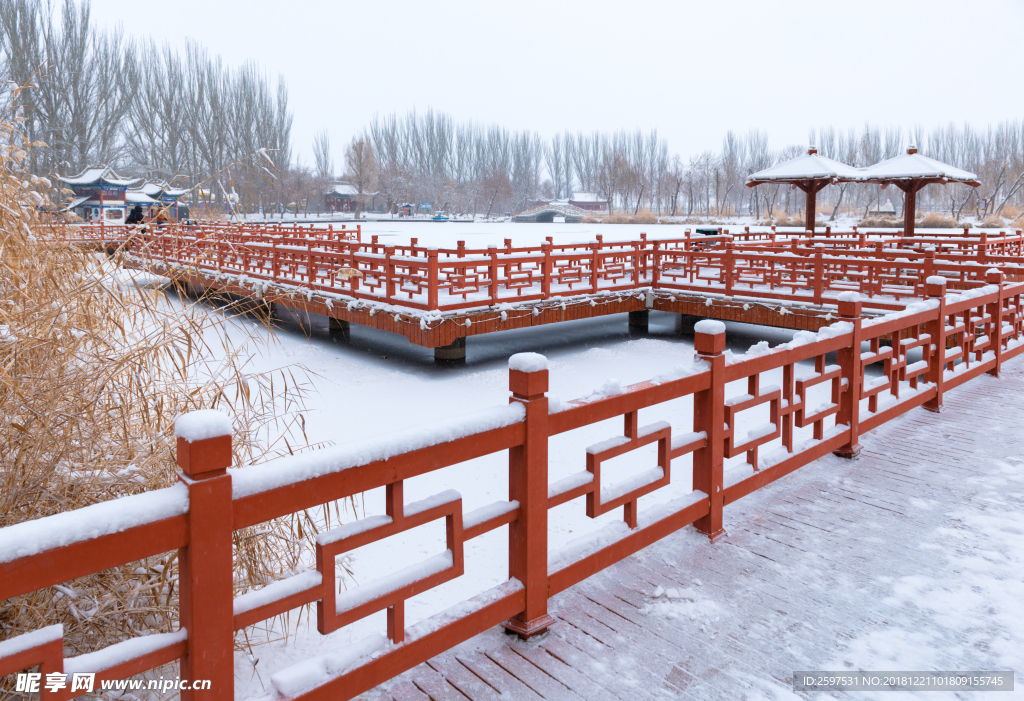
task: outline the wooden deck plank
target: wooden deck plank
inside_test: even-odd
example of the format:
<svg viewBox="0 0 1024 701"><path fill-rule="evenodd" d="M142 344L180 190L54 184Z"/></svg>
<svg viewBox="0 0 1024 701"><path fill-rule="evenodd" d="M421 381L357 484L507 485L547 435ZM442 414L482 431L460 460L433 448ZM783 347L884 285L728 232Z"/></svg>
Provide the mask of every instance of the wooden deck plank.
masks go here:
<svg viewBox="0 0 1024 701"><path fill-rule="evenodd" d="M876 635L898 629L940 638L931 664L959 668L999 668L999 660L987 640L1014 641L1008 617L992 615L962 629L947 623L941 613L925 605L899 603L894 597L894 582L935 581L951 587L972 573L971 560L980 556L972 542L961 537L973 527L970 520L1023 510L1024 489L997 487L1010 469L1024 470L1024 451L1016 437L1004 440L1024 410L1024 366L1011 377L980 378L945 395L946 412L938 415L916 409L862 437L862 455L852 462L829 455L727 507L724 537L712 544L687 527L556 596L548 606L556 621L546 636L530 643L493 633L441 655L388 685L390 698L441 701L529 699L593 699L597 701L644 701L651 699L777 698L792 695L791 676L795 669L823 669ZM710 618L687 618L685 606L651 596L656 587L694 590L697 602L712 603L722 612ZM964 417L986 425L984 432L970 426ZM988 457L1006 463L994 469Z"/></svg>

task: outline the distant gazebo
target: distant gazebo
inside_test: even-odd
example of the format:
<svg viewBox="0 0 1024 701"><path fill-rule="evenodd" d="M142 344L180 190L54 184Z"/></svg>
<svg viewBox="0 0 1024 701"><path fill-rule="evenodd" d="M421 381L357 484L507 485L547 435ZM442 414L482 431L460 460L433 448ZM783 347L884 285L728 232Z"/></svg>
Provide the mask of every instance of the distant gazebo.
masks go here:
<svg viewBox="0 0 1024 701"><path fill-rule="evenodd" d="M861 182L880 184L884 187L891 184L905 192L904 220L904 236L913 236L915 227L916 203L916 193L926 185L934 183L947 184L951 182L959 182L975 187L981 186L977 176L971 173L920 154L914 145L908 148L906 153L871 166L861 172Z"/></svg>
<svg viewBox="0 0 1024 701"><path fill-rule="evenodd" d="M754 187L761 184L791 184L806 192L805 229L813 233L815 227L816 203L816 194L829 184L859 180L862 176L863 171L827 157L819 155L815 147L811 146L805 155L757 172L748 176L747 187Z"/></svg>

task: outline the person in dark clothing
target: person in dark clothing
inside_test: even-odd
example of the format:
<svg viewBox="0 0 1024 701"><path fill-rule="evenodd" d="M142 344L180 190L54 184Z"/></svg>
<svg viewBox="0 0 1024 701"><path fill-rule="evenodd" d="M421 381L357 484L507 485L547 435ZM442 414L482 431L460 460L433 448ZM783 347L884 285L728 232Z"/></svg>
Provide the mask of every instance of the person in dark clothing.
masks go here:
<svg viewBox="0 0 1024 701"><path fill-rule="evenodd" d="M143 211L140 205L136 205L131 211L125 221L126 225L133 225L142 223L144 219Z"/></svg>

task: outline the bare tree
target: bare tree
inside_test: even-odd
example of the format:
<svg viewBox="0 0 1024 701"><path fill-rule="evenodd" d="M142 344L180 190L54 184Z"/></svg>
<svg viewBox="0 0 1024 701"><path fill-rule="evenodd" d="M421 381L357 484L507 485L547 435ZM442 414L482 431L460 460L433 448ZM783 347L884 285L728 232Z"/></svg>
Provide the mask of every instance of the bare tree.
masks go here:
<svg viewBox="0 0 1024 701"><path fill-rule="evenodd" d="M355 136L346 148L345 156L346 168L346 179L350 181L357 190L356 208L355 215L358 220L360 216L365 202L365 195L370 192L377 179L377 162L374 155L372 141L368 135Z"/></svg>

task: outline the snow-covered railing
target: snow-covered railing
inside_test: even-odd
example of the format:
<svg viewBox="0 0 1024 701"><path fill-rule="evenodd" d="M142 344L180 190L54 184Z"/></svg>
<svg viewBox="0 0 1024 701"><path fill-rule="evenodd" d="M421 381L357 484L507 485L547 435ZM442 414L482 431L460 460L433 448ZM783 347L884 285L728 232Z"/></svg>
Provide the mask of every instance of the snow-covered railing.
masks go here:
<svg viewBox="0 0 1024 701"><path fill-rule="evenodd" d="M487 310L507 305L536 304L585 295L627 294L646 289L745 296L819 305L832 303L838 294L852 290L867 296L866 306L883 312L903 308L906 299L922 297L925 277L946 275L951 286L963 289L984 284L984 270L994 265L1013 276L1024 263L1021 247L1024 238L948 238L948 245L929 245L923 237L867 240L865 233L843 239L832 233L822 238L749 233L700 236L686 230L681 238L658 240L605 241L599 234L595 240L557 245L550 241L538 246L514 247L508 238L503 247L467 248L464 241L451 249L422 247L415 238L410 245L384 245L374 235L367 244L309 230L260 234L244 231L191 236L185 231L154 232L131 239L128 250L135 263L173 277L186 278L203 285L253 286L248 294L259 297L270 287L281 293L315 295L348 304L381 303L398 312L455 314L468 310Z"/></svg>
<svg viewBox="0 0 1024 701"><path fill-rule="evenodd" d="M829 452L850 458L860 452L859 435L919 406L939 412L947 391L983 373L998 374L1003 362L1024 352L1023 284L1005 284L999 270L988 270L984 287L946 294L946 278L934 275L925 280L925 299L886 316L863 319L860 295L849 290L838 297L838 321L815 333L800 331L791 342L771 349L763 342L740 356L725 350L725 324L707 319L695 325L695 363L627 388L611 380L585 398L563 403L549 397L547 360L533 353L509 359L510 404L388 436L232 470L230 424L215 412L186 415L176 424L180 485L0 529L0 600L161 553L178 549L180 628L175 632L134 639L65 660L60 626L45 628L0 643L0 676L41 664L41 673L96 672L99 679L124 678L179 659L182 679L210 679L210 697L233 699L233 633L306 604L317 606L317 629L325 635L376 612L387 611L386 629L349 647L307 659L269 678L279 698L348 699L498 624L527 639L550 627L549 598L689 524L713 540L724 532L724 507ZM385 511L319 534L314 568L233 598L232 545L234 531L377 488L385 488ZM408 598L464 575L468 540L508 525L508 580L436 615L407 627L404 609ZM381 579L338 594L335 558L351 550L437 521L445 523L445 550ZM460 492L450 489L415 503L404 501L404 480L501 451L508 452L508 497L465 513ZM621 417L622 433L578 448L586 470L552 482L547 447L552 437ZM550 509L581 499L593 519L621 509L622 518L549 551L547 519ZM609 484L601 466L609 460L654 444L658 448L650 466ZM692 425L674 426L666 419L677 413L679 401L692 408ZM680 460L689 461L692 477L681 497L679 488ZM80 694L64 688L48 698L70 698Z"/></svg>
<svg viewBox="0 0 1024 701"><path fill-rule="evenodd" d="M206 221L190 223L145 221L141 226L133 226L120 223L108 223L102 220L97 222L78 222L58 221L42 227L53 239L67 243L88 244L120 244L141 233L160 233L195 240L214 238L221 239L282 236L301 237L313 236L319 239L361 242L361 225L354 226L327 224L305 224L294 222L263 223Z"/></svg>

